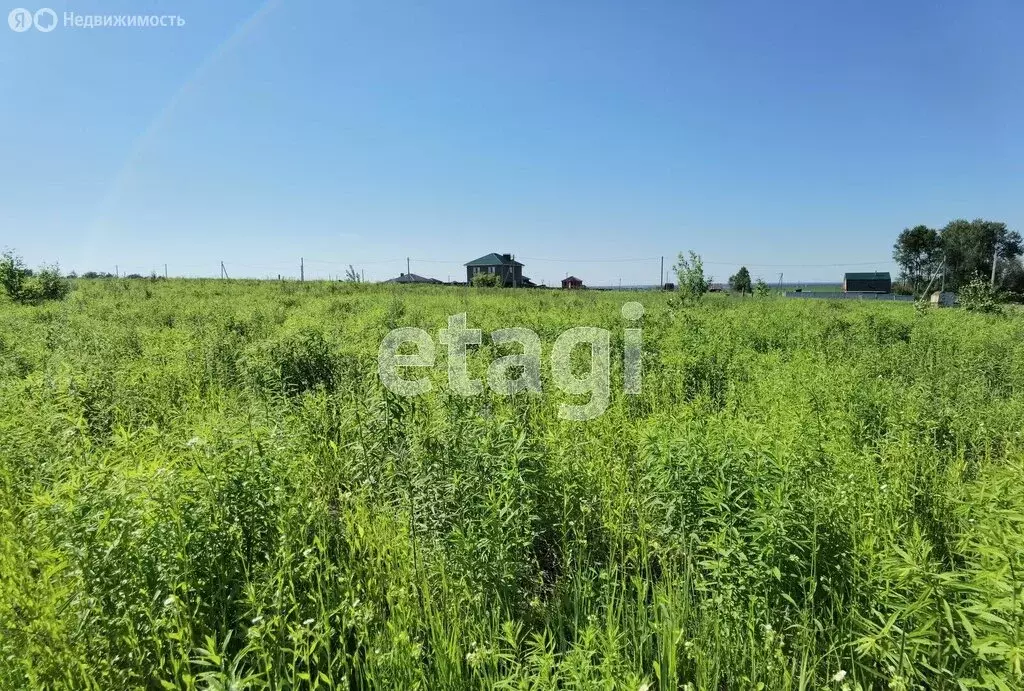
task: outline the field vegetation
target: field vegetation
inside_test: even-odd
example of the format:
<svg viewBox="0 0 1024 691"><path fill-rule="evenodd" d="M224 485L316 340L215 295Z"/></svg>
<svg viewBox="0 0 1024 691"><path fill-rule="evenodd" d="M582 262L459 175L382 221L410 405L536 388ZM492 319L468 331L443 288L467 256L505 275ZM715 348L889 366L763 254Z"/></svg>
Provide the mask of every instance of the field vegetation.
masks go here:
<svg viewBox="0 0 1024 691"><path fill-rule="evenodd" d="M716 297L684 302L667 294L230 281L110 281L81 281L64 301L0 304L0 688L124 689L556 689L1023 688L1024 650L1024 314L915 309L903 304ZM415 325L436 334L450 315L464 312L486 341L469 359L478 376L501 351L485 337L498 327L531 327L547 348L571 326L598 326L612 331L612 401L604 416L584 423L558 419L556 404L574 398L555 389L544 369L544 395L454 397L448 391L441 347L431 394L406 400L386 391L377 376L377 348L390 328ZM623 302L644 303L644 381L640 396L622 393Z"/></svg>

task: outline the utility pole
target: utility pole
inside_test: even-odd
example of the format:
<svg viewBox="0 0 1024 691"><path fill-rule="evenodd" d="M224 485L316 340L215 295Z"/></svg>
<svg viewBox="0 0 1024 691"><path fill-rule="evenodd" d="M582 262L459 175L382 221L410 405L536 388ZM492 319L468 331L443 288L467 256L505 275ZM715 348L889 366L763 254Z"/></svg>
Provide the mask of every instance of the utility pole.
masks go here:
<svg viewBox="0 0 1024 691"><path fill-rule="evenodd" d="M658 287L661 288L663 287L665 282L664 265L664 257L662 254L661 258L660 279Z"/></svg>
<svg viewBox="0 0 1024 691"><path fill-rule="evenodd" d="M944 252L942 263L942 275L941 292L945 292L946 274L946 256Z"/></svg>
<svg viewBox="0 0 1024 691"><path fill-rule="evenodd" d="M407 259L407 270L406 275L411 274L410 265L410 260L408 256Z"/></svg>
<svg viewBox="0 0 1024 691"><path fill-rule="evenodd" d="M223 261L221 261L220 264L221 274L221 278L224 279L229 278L228 273L225 266Z"/></svg>
<svg viewBox="0 0 1024 691"><path fill-rule="evenodd" d="M165 262L164 267L164 275L165 281L168 277L168 272L167 265Z"/></svg>
<svg viewBox="0 0 1024 691"><path fill-rule="evenodd" d="M998 254L999 245L999 241L998 237L996 237L994 245L992 265L991 280L991 286L993 290L995 287L996 273Z"/></svg>
<svg viewBox="0 0 1024 691"><path fill-rule="evenodd" d="M115 264L115 278L119 278L119 269L118 265Z"/></svg>
<svg viewBox="0 0 1024 691"><path fill-rule="evenodd" d="M779 276L779 280L778 287L780 291L782 290L783 278L783 272L780 272Z"/></svg>
<svg viewBox="0 0 1024 691"><path fill-rule="evenodd" d="M304 258L300 257L300 282L304 282Z"/></svg>
<svg viewBox="0 0 1024 691"><path fill-rule="evenodd" d="M364 283L365 283L365 269L362 269L361 272L361 282Z"/></svg>

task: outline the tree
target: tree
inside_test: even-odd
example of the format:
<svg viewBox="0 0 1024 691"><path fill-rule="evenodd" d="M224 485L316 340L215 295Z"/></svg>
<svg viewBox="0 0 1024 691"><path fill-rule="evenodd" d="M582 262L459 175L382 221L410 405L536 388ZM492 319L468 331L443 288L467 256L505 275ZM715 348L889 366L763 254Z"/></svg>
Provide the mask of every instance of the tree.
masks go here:
<svg viewBox="0 0 1024 691"><path fill-rule="evenodd" d="M359 272L354 269L353 265L350 264L346 271L345 280L346 282L361 283L361 278Z"/></svg>
<svg viewBox="0 0 1024 691"><path fill-rule="evenodd" d="M999 277L997 281L997 288L1005 292L1010 299L1019 302L1024 302L1024 262L1019 257L1011 260L1004 259L1000 261L998 271Z"/></svg>
<svg viewBox="0 0 1024 691"><path fill-rule="evenodd" d="M899 236L893 250L893 258L902 270L902 279L914 292L933 275L941 260L942 248L942 241L937 231L924 225L919 225L912 228L904 229Z"/></svg>
<svg viewBox="0 0 1024 691"><path fill-rule="evenodd" d="M735 291L740 292L741 296L748 292L752 292L752 287L750 273L746 267L742 266L737 273L729 278L729 286Z"/></svg>
<svg viewBox="0 0 1024 691"><path fill-rule="evenodd" d="M763 280L759 278L756 282L754 288L754 293L759 297L767 297L770 293L770 288L767 283Z"/></svg>
<svg viewBox="0 0 1024 691"><path fill-rule="evenodd" d="M701 257L691 250L688 259L683 253L679 253L676 264L673 268L677 276L679 288L685 300L699 301L709 289L711 277L705 277Z"/></svg>
<svg viewBox="0 0 1024 691"><path fill-rule="evenodd" d="M946 279L947 287L955 289L965 286L978 276L991 280L993 268L998 268L999 260L1015 260L1024 250L1024 243L1019 233L1007 229L1006 223L986 221L982 219L971 221L960 219L948 223L941 232L941 238L945 259ZM992 266L995 258L996 267Z"/></svg>

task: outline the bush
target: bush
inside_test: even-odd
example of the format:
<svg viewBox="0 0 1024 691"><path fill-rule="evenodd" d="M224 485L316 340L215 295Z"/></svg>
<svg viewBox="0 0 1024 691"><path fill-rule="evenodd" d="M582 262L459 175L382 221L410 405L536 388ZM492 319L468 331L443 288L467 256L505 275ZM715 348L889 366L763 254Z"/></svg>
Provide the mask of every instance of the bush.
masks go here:
<svg viewBox="0 0 1024 691"><path fill-rule="evenodd" d="M691 250L689 254L689 260L682 252L678 256L677 264L673 268L677 275L680 293L683 299L690 302L698 302L710 289L711 277L704 274L702 258Z"/></svg>
<svg viewBox="0 0 1024 691"><path fill-rule="evenodd" d="M35 291L37 300L62 300L70 293L71 285L67 279L61 276L58 265L42 267L35 276L30 279L29 287Z"/></svg>
<svg viewBox="0 0 1024 691"><path fill-rule="evenodd" d="M979 277L975 277L971 282L962 288L959 297L959 302L962 307L969 311L992 314L1002 313L999 294L990 284Z"/></svg>
<svg viewBox="0 0 1024 691"><path fill-rule="evenodd" d="M472 278L472 285L476 287L497 287L499 283L497 274L487 273L479 273Z"/></svg>
<svg viewBox="0 0 1024 691"><path fill-rule="evenodd" d="M17 301L23 292L25 282L30 274L20 257L7 250L0 258L0 285L11 299Z"/></svg>
<svg viewBox="0 0 1024 691"><path fill-rule="evenodd" d="M0 285L12 300L19 303L30 303L48 300L62 300L71 290L70 282L60 275L59 267L55 265L41 267L39 271L34 273L24 265L23 259L8 250L0 258Z"/></svg>
<svg viewBox="0 0 1024 691"><path fill-rule="evenodd" d="M250 381L258 388L281 392L288 396L293 396L322 387L328 390L334 390L338 378L334 350L321 332L314 329L304 329L296 333L257 343L243 356L243 368L248 374Z"/></svg>

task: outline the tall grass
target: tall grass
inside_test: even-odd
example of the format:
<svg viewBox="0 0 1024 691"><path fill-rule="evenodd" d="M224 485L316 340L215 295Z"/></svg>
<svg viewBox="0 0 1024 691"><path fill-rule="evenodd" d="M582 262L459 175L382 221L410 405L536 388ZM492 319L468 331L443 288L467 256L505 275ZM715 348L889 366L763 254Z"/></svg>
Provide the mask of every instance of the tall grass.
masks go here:
<svg viewBox="0 0 1024 691"><path fill-rule="evenodd" d="M904 305L712 298L699 307L679 307L658 293L629 295L644 302L645 389L639 397L620 393L624 295L209 281L81 282L65 303L0 308L0 688L374 689L723 688L1021 688L1024 683L1024 316L993 317L950 310L919 314ZM445 392L443 355L429 396L403 400L381 388L376 349L389 328L418 325L435 333L460 311L482 330L525 325L540 334L546 350L568 326L602 326L613 331L613 399L604 416L581 424L556 417L560 395L544 372L544 395L457 397ZM479 374L499 352L485 341L470 365Z"/></svg>

